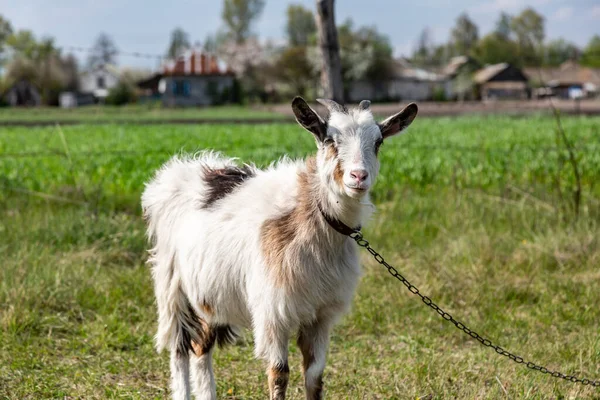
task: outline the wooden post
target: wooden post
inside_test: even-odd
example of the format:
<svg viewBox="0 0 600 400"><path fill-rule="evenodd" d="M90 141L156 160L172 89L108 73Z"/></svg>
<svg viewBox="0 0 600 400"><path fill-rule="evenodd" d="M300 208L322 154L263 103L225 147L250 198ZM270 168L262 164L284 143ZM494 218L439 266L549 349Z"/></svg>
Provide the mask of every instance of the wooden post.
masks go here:
<svg viewBox="0 0 600 400"><path fill-rule="evenodd" d="M344 98L343 85L341 71L341 62L339 52L339 46L337 32L334 15L334 0L317 0L317 7L316 22L318 33L321 52L323 60L323 68L321 72L321 81L324 92L323 96L328 99L332 99L341 104L344 104Z"/></svg>

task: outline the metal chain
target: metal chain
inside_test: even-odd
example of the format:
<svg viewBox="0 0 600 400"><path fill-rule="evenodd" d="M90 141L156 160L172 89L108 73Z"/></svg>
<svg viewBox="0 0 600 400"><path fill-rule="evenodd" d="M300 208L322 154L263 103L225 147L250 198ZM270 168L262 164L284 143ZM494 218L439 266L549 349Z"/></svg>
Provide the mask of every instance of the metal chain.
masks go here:
<svg viewBox="0 0 600 400"><path fill-rule="evenodd" d="M413 285L391 265L387 263L381 255L371 247L368 241L364 239L361 231L356 231L349 235L360 247L365 248L374 258L377 262L385 267L391 275L400 281L413 294L419 296L426 305L435 311L445 320L452 323L454 326L482 344L483 346L492 348L499 354L508 358L518 364L523 364L529 368L551 376L557 378L584 385L590 385L596 387L600 387L600 380L593 380L582 378L572 375L566 375L557 371L553 371L514 354L493 343L488 339L483 337L459 321L432 301L428 296L421 294L419 289Z"/></svg>

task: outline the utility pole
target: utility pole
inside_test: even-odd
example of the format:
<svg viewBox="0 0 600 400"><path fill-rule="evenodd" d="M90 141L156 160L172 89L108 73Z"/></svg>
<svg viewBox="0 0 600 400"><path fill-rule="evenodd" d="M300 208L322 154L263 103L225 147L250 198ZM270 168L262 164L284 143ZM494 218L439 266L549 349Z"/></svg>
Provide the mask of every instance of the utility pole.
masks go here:
<svg viewBox="0 0 600 400"><path fill-rule="evenodd" d="M319 39L319 43L323 60L323 68L321 72L321 81L325 98L332 99L340 104L344 104L344 98L343 85L341 71L341 64L337 31L334 15L334 0L317 0L317 7L316 22Z"/></svg>

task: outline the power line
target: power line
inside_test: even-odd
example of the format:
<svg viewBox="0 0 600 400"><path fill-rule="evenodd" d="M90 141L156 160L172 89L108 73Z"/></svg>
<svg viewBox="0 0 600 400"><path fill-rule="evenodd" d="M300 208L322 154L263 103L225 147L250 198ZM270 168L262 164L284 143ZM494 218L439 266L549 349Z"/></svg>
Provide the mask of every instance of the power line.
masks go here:
<svg viewBox="0 0 600 400"><path fill-rule="evenodd" d="M117 55L133 57L140 58L152 59L156 59L161 60L169 58L163 55L152 54L139 52L133 52L117 51L113 54ZM92 53L97 51L96 49L83 47L73 46L63 46L57 48L64 50L68 52L81 52Z"/></svg>
<svg viewBox="0 0 600 400"><path fill-rule="evenodd" d="M139 52L132 52L122 51L116 50L113 54L121 56L125 56L139 58L163 60L170 58L164 55L155 54ZM78 52L83 53L93 53L98 51L97 49L85 47L77 46L57 46L55 49L67 52L68 53ZM8 46L8 49L14 51L27 51L32 49L22 46Z"/></svg>

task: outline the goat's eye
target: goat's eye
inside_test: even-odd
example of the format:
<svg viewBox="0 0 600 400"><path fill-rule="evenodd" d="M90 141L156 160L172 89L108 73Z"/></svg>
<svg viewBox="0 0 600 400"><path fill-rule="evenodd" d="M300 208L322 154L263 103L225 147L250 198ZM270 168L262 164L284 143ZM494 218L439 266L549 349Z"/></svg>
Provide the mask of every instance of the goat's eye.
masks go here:
<svg viewBox="0 0 600 400"><path fill-rule="evenodd" d="M331 145L335 143L333 139L331 137L327 137L324 141L323 143L326 145Z"/></svg>

